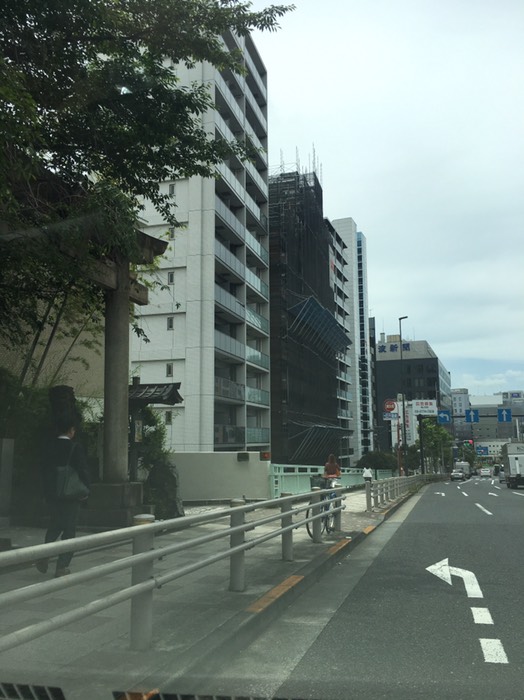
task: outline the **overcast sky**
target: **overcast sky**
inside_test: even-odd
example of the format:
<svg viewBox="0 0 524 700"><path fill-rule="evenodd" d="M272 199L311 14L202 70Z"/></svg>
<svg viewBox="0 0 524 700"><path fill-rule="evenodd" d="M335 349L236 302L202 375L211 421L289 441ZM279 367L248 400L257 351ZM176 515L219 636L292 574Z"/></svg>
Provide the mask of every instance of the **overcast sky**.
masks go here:
<svg viewBox="0 0 524 700"><path fill-rule="evenodd" d="M370 314L376 318L377 332L398 333L398 316L409 316L402 326L405 339L427 340L451 374L453 387L467 387L473 395L524 388L524 1L516 0L295 0L296 10L283 17L278 33L255 35L255 40L268 71L270 155L271 171L296 169L297 157L301 171L316 169L324 188L324 214L330 219L352 217L367 238ZM254 0L254 10L271 3Z"/></svg>

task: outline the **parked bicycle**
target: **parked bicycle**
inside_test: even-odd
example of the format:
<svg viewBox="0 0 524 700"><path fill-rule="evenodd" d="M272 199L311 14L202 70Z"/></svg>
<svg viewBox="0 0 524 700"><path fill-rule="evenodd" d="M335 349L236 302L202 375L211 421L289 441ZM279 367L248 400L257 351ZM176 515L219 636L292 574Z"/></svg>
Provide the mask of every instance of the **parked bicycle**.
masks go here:
<svg viewBox="0 0 524 700"><path fill-rule="evenodd" d="M321 501L322 516L321 517L321 534L329 534L335 531L335 522L336 512L335 512L337 492L333 491L328 494L322 496ZM311 477L311 488L318 487L323 489L340 487L342 484L335 478L331 479L327 479L323 477ZM306 510L306 528L310 537L313 538L313 521L309 521L309 517L313 515L313 508L311 507Z"/></svg>

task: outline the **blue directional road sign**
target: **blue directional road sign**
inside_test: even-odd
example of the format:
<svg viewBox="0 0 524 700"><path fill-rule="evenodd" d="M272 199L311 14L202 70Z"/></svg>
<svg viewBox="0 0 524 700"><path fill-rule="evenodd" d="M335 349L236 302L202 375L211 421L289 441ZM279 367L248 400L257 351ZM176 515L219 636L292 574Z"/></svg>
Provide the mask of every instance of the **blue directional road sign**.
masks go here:
<svg viewBox="0 0 524 700"><path fill-rule="evenodd" d="M509 422L510 424L512 421L512 411L511 409L503 408L499 408L497 409L498 417L498 422L505 423Z"/></svg>
<svg viewBox="0 0 524 700"><path fill-rule="evenodd" d="M437 415L437 421L442 424L443 423L451 423L451 411L439 411Z"/></svg>
<svg viewBox="0 0 524 700"><path fill-rule="evenodd" d="M488 454L488 447L486 446L477 446L476 449L476 454L478 455L487 456Z"/></svg>
<svg viewBox="0 0 524 700"><path fill-rule="evenodd" d="M477 409L467 409L465 412L465 421L468 423L474 423L479 422L479 410Z"/></svg>

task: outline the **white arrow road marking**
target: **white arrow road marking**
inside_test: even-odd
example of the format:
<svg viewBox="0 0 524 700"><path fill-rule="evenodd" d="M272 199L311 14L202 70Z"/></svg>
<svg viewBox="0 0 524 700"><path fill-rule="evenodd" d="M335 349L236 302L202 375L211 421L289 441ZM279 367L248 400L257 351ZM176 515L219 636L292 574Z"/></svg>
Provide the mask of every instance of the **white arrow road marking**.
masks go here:
<svg viewBox="0 0 524 700"><path fill-rule="evenodd" d="M498 494L492 492L488 492L488 495L496 497L498 497Z"/></svg>
<svg viewBox="0 0 524 700"><path fill-rule="evenodd" d="M474 607L470 607L473 615L474 621L477 624L489 624L494 625L493 619L490 612L488 608Z"/></svg>
<svg viewBox="0 0 524 700"><path fill-rule="evenodd" d="M524 496L524 493L519 493L515 491L513 491L514 495Z"/></svg>
<svg viewBox="0 0 524 700"><path fill-rule="evenodd" d="M474 573L468 570L449 566L449 559L446 558L425 569L432 573L446 582L450 585L452 585L452 575L460 577L463 579L466 591L468 597L473 598L483 598L483 594L479 586L478 581Z"/></svg>
<svg viewBox="0 0 524 700"><path fill-rule="evenodd" d="M493 513L492 513L482 506L481 504L477 503L475 505L484 512L488 515L493 515Z"/></svg>
<svg viewBox="0 0 524 700"><path fill-rule="evenodd" d="M489 663L501 663L505 664L509 663L508 659L500 639L479 639L484 656L484 660Z"/></svg>
<svg viewBox="0 0 524 700"><path fill-rule="evenodd" d="M443 492L434 492L436 496L437 495L445 496L445 493Z"/></svg>

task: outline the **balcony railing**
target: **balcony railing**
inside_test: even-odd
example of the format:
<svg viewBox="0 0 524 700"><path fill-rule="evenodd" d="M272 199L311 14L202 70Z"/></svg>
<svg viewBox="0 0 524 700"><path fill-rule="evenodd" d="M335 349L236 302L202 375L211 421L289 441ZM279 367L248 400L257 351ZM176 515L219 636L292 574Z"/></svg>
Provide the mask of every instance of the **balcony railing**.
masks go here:
<svg viewBox="0 0 524 700"><path fill-rule="evenodd" d="M266 406L269 406L270 400L270 395L268 391L262 390L254 387L246 386L245 391L246 401L251 403L255 403Z"/></svg>
<svg viewBox="0 0 524 700"><path fill-rule="evenodd" d="M246 315L246 311L245 306L232 295L215 283L215 301L222 306L226 308L241 318L244 319Z"/></svg>
<svg viewBox="0 0 524 700"><path fill-rule="evenodd" d="M270 432L269 428L251 428L247 427L246 430L246 442L249 444L265 444L269 443L269 438Z"/></svg>
<svg viewBox="0 0 524 700"><path fill-rule="evenodd" d="M244 116L242 110L237 103L232 94L225 80L217 72L215 79L216 84L229 107L237 119L241 126L245 121Z"/></svg>
<svg viewBox="0 0 524 700"><path fill-rule="evenodd" d="M246 356L246 346L242 343L220 331L215 330L215 344L216 348L226 353L242 360L244 360Z"/></svg>
<svg viewBox="0 0 524 700"><path fill-rule="evenodd" d="M245 386L243 385L223 377L215 377L215 396L241 401L245 401Z"/></svg>
<svg viewBox="0 0 524 700"><path fill-rule="evenodd" d="M246 321L252 326L256 328L265 333L269 333L269 323L268 319L262 316L248 307L246 309Z"/></svg>
<svg viewBox="0 0 524 700"><path fill-rule="evenodd" d="M239 276L242 280L246 278L246 272L249 272L243 263L219 241L215 239L215 253L218 259Z"/></svg>
<svg viewBox="0 0 524 700"><path fill-rule="evenodd" d="M245 280L256 290L263 296L266 301L269 299L269 288L267 284L260 279L257 275L247 268L245 270Z"/></svg>
<svg viewBox="0 0 524 700"><path fill-rule="evenodd" d="M243 446L245 443L245 437L246 431L245 427L239 426L219 424L215 424L214 429L214 445L238 445Z"/></svg>
<svg viewBox="0 0 524 700"><path fill-rule="evenodd" d="M245 347L246 355L246 360L252 364L255 364L265 369L269 369L270 364L270 360L269 356L259 351L248 346Z"/></svg>

